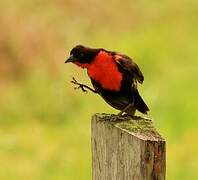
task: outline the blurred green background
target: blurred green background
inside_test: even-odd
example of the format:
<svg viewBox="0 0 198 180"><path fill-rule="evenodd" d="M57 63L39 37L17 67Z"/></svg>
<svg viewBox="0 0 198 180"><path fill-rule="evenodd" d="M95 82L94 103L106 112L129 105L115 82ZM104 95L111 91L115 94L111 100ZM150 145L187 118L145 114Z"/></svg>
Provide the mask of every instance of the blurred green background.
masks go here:
<svg viewBox="0 0 198 180"><path fill-rule="evenodd" d="M5 180L25 179L34 180L48 180L52 179L61 180L65 179L72 180L84 180L91 179L90 123L91 115L97 112L116 113L118 112L107 105L101 98L91 93L85 94L80 91L74 91L73 86L70 82L72 75L81 82L90 83L85 71L71 64L64 65L64 62L72 47L79 43L92 47L103 47L110 50L114 50L130 55L138 63L145 76L145 82L140 88L141 93L151 110L149 116L152 117L156 126L167 141L167 180L181 180L198 179L198 133L197 129L198 69L198 0L169 0L159 1L149 0L105 1L97 0L93 1L69 0L45 0L41 1L37 0L1 0L0 13L0 119L0 179Z"/></svg>

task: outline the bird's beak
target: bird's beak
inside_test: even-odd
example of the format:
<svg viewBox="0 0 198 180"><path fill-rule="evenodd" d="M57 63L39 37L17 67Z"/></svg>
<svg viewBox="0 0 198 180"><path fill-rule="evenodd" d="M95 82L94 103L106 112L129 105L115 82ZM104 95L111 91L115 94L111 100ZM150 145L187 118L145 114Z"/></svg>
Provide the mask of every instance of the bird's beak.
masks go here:
<svg viewBox="0 0 198 180"><path fill-rule="evenodd" d="M67 63L76 61L76 59L73 55L72 53L69 58L64 62Z"/></svg>

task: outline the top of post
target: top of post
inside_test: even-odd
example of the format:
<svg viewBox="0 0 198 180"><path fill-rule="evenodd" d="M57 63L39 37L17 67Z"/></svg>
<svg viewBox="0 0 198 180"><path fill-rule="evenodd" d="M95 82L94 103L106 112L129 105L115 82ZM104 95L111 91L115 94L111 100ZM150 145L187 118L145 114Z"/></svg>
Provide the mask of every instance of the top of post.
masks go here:
<svg viewBox="0 0 198 180"><path fill-rule="evenodd" d="M152 120L143 117L135 116L134 117L128 116L121 116L113 114L97 113L93 115L92 120L93 121L104 123L109 123L107 124L112 125L138 138L143 140L158 141L165 141L157 131L154 126Z"/></svg>

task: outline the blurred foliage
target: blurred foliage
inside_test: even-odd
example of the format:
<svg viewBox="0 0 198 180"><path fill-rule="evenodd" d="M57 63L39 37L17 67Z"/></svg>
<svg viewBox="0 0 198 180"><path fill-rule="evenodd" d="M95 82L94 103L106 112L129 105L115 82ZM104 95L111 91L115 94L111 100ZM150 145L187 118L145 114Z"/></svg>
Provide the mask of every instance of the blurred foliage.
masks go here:
<svg viewBox="0 0 198 180"><path fill-rule="evenodd" d="M73 179L91 179L90 125L90 118L93 113L98 112L116 113L117 111L105 104L101 98L90 93L86 95L79 91L74 91L72 86L69 82L72 76L83 82L89 82L86 72L72 65L65 65L64 61L72 47L77 44L83 44L92 47L103 47L110 50L116 50L129 55L134 58L141 68L145 76L145 81L140 91L151 110L150 114L159 130L167 140L167 179L172 180L178 179L183 180L198 179L198 158L197 154L198 150L197 112L198 82L197 68L198 16L198 0L183 0L149 1L143 0L123 1L119 0L109 1L102 1L58 0L54 1L22 0L1 0L0 13L0 23L1 27L0 40L0 151L0 179L8 180L23 179Z"/></svg>

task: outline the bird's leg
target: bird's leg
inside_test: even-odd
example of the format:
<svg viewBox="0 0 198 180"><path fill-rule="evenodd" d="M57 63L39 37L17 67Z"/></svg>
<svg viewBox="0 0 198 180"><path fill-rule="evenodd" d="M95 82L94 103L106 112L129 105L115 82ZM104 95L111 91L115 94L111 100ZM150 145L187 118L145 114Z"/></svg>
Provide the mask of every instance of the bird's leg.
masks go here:
<svg viewBox="0 0 198 180"><path fill-rule="evenodd" d="M127 109L128 111L128 109L132 107L131 106L135 105L132 103L131 103L129 104L122 110L118 113L118 117L119 116L123 115L124 111L125 113ZM133 116L135 112L136 111L132 112L131 116L132 115Z"/></svg>
<svg viewBox="0 0 198 180"><path fill-rule="evenodd" d="M118 113L118 116L122 116L124 112L125 113L126 111L126 115L130 115L132 118L134 116L136 109L134 106L135 98L133 93L132 95L132 102L128 104L125 108ZM130 88L136 89L137 87L137 82L135 81L132 85L132 87ZM127 113L127 110L130 109L130 114Z"/></svg>
<svg viewBox="0 0 198 180"><path fill-rule="evenodd" d="M78 86L73 88L76 89L80 89L84 92L88 92L88 90L92 91L93 93L97 93L97 91L93 89L88 86L78 82L73 76L71 83L75 84L76 85Z"/></svg>

